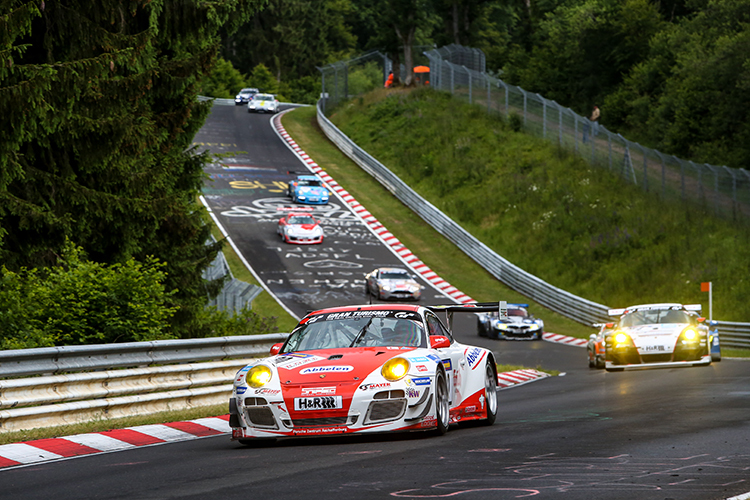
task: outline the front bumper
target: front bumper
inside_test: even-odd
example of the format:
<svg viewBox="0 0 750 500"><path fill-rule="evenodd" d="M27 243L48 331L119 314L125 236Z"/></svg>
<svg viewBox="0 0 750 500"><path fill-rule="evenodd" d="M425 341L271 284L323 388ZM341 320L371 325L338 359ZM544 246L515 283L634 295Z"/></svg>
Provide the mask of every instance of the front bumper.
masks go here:
<svg viewBox="0 0 750 500"><path fill-rule="evenodd" d="M401 385L394 384L386 390L375 392L356 392L348 409L290 413L280 397L260 397L251 395L233 396L230 401L230 425L232 429L232 439L272 438L335 435L355 433L374 433L400 431L421 431L433 429L437 426L434 398L431 385L423 386L415 396L414 387L395 388Z"/></svg>
<svg viewBox="0 0 750 500"><path fill-rule="evenodd" d="M323 240L323 236L316 237L308 236L293 236L284 234L284 242L291 244L305 245L322 244Z"/></svg>
<svg viewBox="0 0 750 500"><path fill-rule="evenodd" d="M421 297L421 290L413 291L415 292L404 290L394 290L386 291L381 289L380 296L385 300L419 300Z"/></svg>
<svg viewBox="0 0 750 500"><path fill-rule="evenodd" d="M680 367L703 366L710 365L712 360L710 355L703 355L699 360L679 361L656 362L650 363L624 364L616 364L611 361L606 361L605 366L606 370L628 370L626 371L654 368L671 368Z"/></svg>
<svg viewBox="0 0 750 500"><path fill-rule="evenodd" d="M541 338L543 330L539 329L532 331L525 329L504 329L506 330L495 329L496 338L504 340L537 340Z"/></svg>

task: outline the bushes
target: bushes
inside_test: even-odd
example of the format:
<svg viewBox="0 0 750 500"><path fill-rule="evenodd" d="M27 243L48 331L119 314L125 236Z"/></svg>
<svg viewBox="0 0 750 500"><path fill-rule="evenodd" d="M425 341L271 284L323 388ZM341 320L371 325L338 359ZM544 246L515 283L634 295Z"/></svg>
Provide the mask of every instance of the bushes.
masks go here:
<svg viewBox="0 0 750 500"><path fill-rule="evenodd" d="M84 260L83 251L69 243L56 266L46 269L22 270L17 274L3 268L0 277L0 348L5 349L154 340L174 337L169 331L169 320L176 309L165 306L165 302L172 293L165 290L163 283L166 276L163 270L165 265L150 257L144 264L131 259L123 264L105 265Z"/></svg>

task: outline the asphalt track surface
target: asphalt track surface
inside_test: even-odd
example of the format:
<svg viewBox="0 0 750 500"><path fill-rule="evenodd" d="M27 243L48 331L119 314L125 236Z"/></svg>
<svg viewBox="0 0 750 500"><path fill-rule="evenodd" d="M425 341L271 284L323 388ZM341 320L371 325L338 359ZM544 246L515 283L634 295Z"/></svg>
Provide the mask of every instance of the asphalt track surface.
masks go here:
<svg viewBox="0 0 750 500"><path fill-rule="evenodd" d="M588 369L584 348L546 342L503 342L477 337L471 317L456 321L456 337L461 342L489 347L500 362L559 370L565 374L499 392L499 417L492 427L462 424L440 438L423 434L292 439L266 446L244 447L222 436L96 455L0 471L0 499L214 499L447 498L478 499L552 498L579 499L721 499L745 496L750 489L750 362L727 359L708 367L665 369L612 373ZM302 165L277 138L264 115L248 115L242 107L217 107L197 139L216 152L221 147L249 152L233 158L236 169L214 169L209 202L257 273L292 304L291 309L303 315L311 298L315 307L360 301L364 296L363 284L358 281L367 267L399 262L389 249L365 242L375 242L344 213L333 215L335 235L309 257L290 257L275 236L274 219L264 200L284 198L274 187L290 178L285 171ZM326 271L312 271L304 263L330 259L363 265L346 271L333 267ZM261 207L256 217L236 217L237 207ZM258 182L240 192L230 182ZM326 246L347 258L322 257ZM425 300L447 302L431 293ZM315 272L333 272L325 278Z"/></svg>

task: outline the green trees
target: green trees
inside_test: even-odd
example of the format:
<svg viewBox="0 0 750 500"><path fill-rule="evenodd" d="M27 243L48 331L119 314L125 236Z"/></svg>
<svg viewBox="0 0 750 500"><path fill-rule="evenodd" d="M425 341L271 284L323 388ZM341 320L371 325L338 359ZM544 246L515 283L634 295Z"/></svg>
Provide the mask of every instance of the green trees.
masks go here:
<svg viewBox="0 0 750 500"><path fill-rule="evenodd" d="M9 271L53 266L67 239L84 249L92 261L102 263L149 262L149 255L166 264L165 289L176 291L165 298L167 307L177 308L172 319L172 330L186 336L199 334L195 319L205 303L206 290L200 273L216 255L220 245L205 245L210 231L194 198L200 191L205 157L192 150L191 143L209 108L196 100L198 80L209 71L215 60L220 28L232 31L264 4L263 0L222 0L206 4L173 0L140 0L127 3L80 0L47 3L27 0L5 0L0 3L0 128L4 134L0 146L0 259Z"/></svg>

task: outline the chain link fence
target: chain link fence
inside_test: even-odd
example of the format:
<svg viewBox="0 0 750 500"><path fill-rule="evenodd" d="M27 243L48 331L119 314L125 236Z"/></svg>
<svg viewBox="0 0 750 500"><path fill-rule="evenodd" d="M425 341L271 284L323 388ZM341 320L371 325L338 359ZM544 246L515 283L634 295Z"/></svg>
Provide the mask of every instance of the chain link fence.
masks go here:
<svg viewBox="0 0 750 500"><path fill-rule="evenodd" d="M430 86L448 92L470 103L484 106L488 113L495 113L520 123L526 131L556 143L562 148L573 151L593 164L607 169L643 190L664 200L680 200L701 207L717 216L737 220L750 218L750 171L687 161L632 142L623 137L555 102L486 74L483 56L477 56L479 50L454 45L428 51L424 53L430 62Z"/></svg>
<svg viewBox="0 0 750 500"><path fill-rule="evenodd" d="M219 252L217 256L207 269L203 271L203 279L209 281L213 281L226 278L223 288L217 297L208 301L208 306L214 306L219 310L226 311L233 314L237 314L244 308L252 309L252 301L263 291L262 287L244 282L235 278L234 277L229 267L223 252Z"/></svg>

